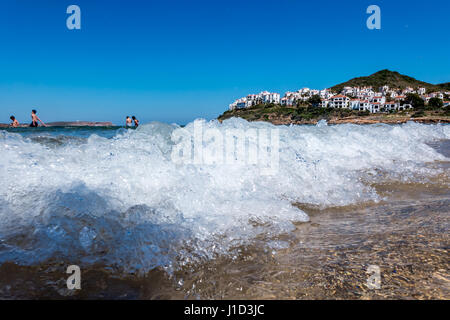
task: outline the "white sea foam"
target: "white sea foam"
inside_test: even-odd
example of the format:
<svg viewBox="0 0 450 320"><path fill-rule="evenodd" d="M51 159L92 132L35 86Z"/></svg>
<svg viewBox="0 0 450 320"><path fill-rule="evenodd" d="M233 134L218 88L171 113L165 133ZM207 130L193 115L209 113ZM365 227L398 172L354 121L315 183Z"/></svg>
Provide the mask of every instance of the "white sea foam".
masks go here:
<svg viewBox="0 0 450 320"><path fill-rule="evenodd" d="M89 264L101 262L129 271L136 270L145 271L158 266L169 268L201 258L210 258L219 253L227 253L232 246L244 243L263 233L268 237L293 229L293 222L308 221L308 216L291 204L297 202L324 206L335 206L367 201L379 201L379 196L366 184L378 179L415 180L433 175L438 172L423 165L428 162L447 159L425 143L450 138L450 126L409 123L395 126L381 125L360 126L351 124L331 126L321 122L318 126L279 126L279 169L276 175L262 175L257 165L199 165L175 163L170 159L174 143L170 137L177 126L158 123L143 125L137 130L119 130L114 138L108 139L92 134L84 144L78 141L51 148L41 143L7 132L0 132L0 262L11 261L26 264L33 264L51 258ZM275 128L268 123L249 123L241 119L231 119L221 123L214 121L204 124L223 132L230 129ZM184 129L185 134L193 134L194 124L190 123ZM203 148L213 148L212 141L205 141Z"/></svg>

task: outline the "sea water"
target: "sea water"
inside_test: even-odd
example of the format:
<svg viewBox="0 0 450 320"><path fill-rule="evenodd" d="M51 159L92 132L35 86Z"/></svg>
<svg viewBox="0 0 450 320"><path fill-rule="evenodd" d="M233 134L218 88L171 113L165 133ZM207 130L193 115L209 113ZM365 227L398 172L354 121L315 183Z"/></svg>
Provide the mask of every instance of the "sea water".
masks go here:
<svg viewBox="0 0 450 320"><path fill-rule="evenodd" d="M121 272L142 274L157 267L165 268L169 273L186 264L210 260L220 255L232 255L234 248L256 241L264 234L269 249L284 248L285 244L276 239L278 235L291 232L296 224L309 221L308 215L293 204L305 204L323 208L382 201L372 184L385 181L425 183L437 175L448 175L448 169L428 164L450 160L429 145L435 142L450 139L450 126L409 123L398 125L373 124L364 126L349 124L330 126L323 122L316 126L276 126L266 123L250 123L240 119L231 119L220 123L216 121L204 122L206 126L223 132L234 129L276 129L279 133L279 161L277 174L263 175L257 165L243 164L231 166L209 164L175 163L170 154L175 145L172 135L180 126L154 122L140 126L136 131L119 128L65 128L9 129L0 131L0 263L13 262L22 265L33 265L52 260L69 261L82 266L98 264L109 266ZM190 122L182 131L186 135L193 134L195 124ZM212 141L204 141L203 149L214 148Z"/></svg>

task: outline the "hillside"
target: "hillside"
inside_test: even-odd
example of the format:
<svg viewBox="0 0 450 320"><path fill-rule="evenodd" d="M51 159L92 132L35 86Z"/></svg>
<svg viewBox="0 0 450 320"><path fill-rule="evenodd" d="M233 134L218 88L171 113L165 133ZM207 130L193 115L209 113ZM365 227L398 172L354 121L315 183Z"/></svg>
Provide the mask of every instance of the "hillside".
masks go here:
<svg viewBox="0 0 450 320"><path fill-rule="evenodd" d="M344 87L371 86L375 88L378 88L384 85L387 85L392 88L402 88L411 87L415 88L420 86L425 88L429 91L449 90L450 86L450 83L447 83L435 85L421 81L417 80L414 78L392 71L386 69L375 73L369 76L363 77L354 78L346 82L337 85L331 88L334 92L341 92Z"/></svg>
<svg viewBox="0 0 450 320"><path fill-rule="evenodd" d="M322 119L334 124L343 123L374 123L378 122L389 123L403 123L410 120L431 123L450 123L450 111L449 107L443 108L428 107L424 110L404 111L392 113L388 113L370 114L369 111L360 111L345 109L321 108L315 107L310 103L306 102L302 104L293 106L283 106L271 103L267 104L259 104L248 108L229 110L218 117L218 121L222 121L234 117L239 117L249 121L266 121L275 124L313 124ZM450 90L450 83L439 84L435 85L414 79L414 78L395 72L387 70L383 70L369 76L355 78L348 81L332 87L332 91L339 92L345 87L371 86L375 89L387 85L392 88L424 87L429 91L445 91Z"/></svg>
<svg viewBox="0 0 450 320"><path fill-rule="evenodd" d="M436 85L441 89L439 90L443 90L450 91L450 82L448 82L446 83Z"/></svg>

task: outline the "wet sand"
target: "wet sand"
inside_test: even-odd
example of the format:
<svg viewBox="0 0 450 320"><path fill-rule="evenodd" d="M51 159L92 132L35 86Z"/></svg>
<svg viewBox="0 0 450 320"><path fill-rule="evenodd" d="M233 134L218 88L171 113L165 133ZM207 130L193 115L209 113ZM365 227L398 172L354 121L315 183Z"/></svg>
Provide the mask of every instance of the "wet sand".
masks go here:
<svg viewBox="0 0 450 320"><path fill-rule="evenodd" d="M70 291L66 289L65 263L53 261L36 267L21 267L11 264L5 264L0 267L0 298L5 299L23 298L78 299L306 299L450 299L449 222L450 195L448 189L441 185L423 185L394 184L377 186L380 193L390 194L390 200L382 203L320 210L300 205L311 216L311 222L297 225L296 231L290 234L281 235L278 239L290 243L289 248L276 251L259 244L237 249L240 253L186 268L175 273L171 279L161 269L150 272L146 277L122 276L111 273L105 266L97 266L83 271L81 291ZM381 273L381 287L378 291L367 286L367 269L369 265L379 265ZM268 239L258 239L264 242Z"/></svg>
<svg viewBox="0 0 450 320"><path fill-rule="evenodd" d="M229 259L209 264L191 276L188 271L184 276L189 278L184 285L186 291L190 288L188 297L225 299L450 299L449 246L449 212L450 204L449 193L438 187L424 186L420 189L415 185L390 186L385 188L397 187L401 190L394 195L397 199L387 203L320 210L302 207L311 215L311 223L298 225L294 233L279 238L290 243L290 248L271 253L257 248L246 248L236 260ZM367 280L369 276L366 272L370 264L380 266L381 276L381 288L377 290L368 289ZM417 190L426 200L412 200L411 195L418 195Z"/></svg>

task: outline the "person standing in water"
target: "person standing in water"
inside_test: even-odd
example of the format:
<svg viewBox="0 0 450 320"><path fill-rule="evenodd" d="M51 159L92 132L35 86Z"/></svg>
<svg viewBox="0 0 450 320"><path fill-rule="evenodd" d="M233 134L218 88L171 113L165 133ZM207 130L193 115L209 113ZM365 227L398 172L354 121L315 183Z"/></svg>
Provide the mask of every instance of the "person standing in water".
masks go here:
<svg viewBox="0 0 450 320"><path fill-rule="evenodd" d="M11 116L10 118L12 122L10 125L12 127L18 127L20 124L15 117L16 116Z"/></svg>
<svg viewBox="0 0 450 320"><path fill-rule="evenodd" d="M139 120L134 116L132 116L132 118L134 122L135 127L137 128L139 125Z"/></svg>
<svg viewBox="0 0 450 320"><path fill-rule="evenodd" d="M38 127L38 122L40 122L44 127L46 126L44 122L36 115L37 111L36 110L32 110L31 114L32 122L30 125L30 127Z"/></svg>
<svg viewBox="0 0 450 320"><path fill-rule="evenodd" d="M128 115L126 118L126 127L131 127L132 125L132 120Z"/></svg>

